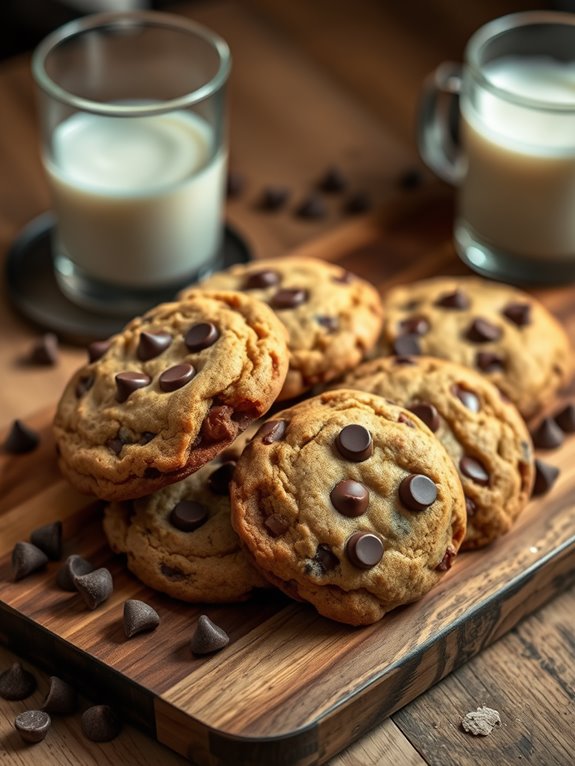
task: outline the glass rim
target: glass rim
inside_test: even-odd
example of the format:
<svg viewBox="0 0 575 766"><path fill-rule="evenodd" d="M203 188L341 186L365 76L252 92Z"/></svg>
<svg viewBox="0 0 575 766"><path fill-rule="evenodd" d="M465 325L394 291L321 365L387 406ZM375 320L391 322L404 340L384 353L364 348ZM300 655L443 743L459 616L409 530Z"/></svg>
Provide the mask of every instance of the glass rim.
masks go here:
<svg viewBox="0 0 575 766"><path fill-rule="evenodd" d="M475 79L480 85L493 94L509 102L522 106L547 112L566 113L575 112L575 97L572 103L553 103L515 93L495 84L483 71L480 54L486 44L496 38L508 32L524 27L535 25L553 25L571 27L575 33L575 14L557 11L525 11L506 15L488 22L477 30L470 38L465 49L465 61Z"/></svg>
<svg viewBox="0 0 575 766"><path fill-rule="evenodd" d="M37 86L51 97L78 110L105 116L149 116L184 109L204 101L218 91L226 83L231 67L231 55L229 47L224 39L203 25L178 15L153 11L135 11L131 12L113 12L93 14L73 20L61 26L46 36L32 52L32 73ZM50 53L64 41L84 33L107 27L129 28L134 27L160 27L193 34L210 44L217 53L219 60L218 70L212 78L194 90L176 98L144 104L129 105L99 102L72 94L55 82L46 72L45 63Z"/></svg>

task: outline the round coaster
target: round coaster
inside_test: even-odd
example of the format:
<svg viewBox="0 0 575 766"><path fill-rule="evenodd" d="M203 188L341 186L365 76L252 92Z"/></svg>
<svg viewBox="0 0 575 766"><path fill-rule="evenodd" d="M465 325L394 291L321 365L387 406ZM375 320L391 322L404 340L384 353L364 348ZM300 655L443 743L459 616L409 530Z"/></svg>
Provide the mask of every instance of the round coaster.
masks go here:
<svg viewBox="0 0 575 766"><path fill-rule="evenodd" d="M132 315L104 315L75 304L61 291L54 273L51 240L54 218L51 213L45 213L32 220L20 233L9 250L6 261L6 280L9 297L17 310L27 318L58 335L60 339L73 343L84 344L93 340L106 338L122 329ZM237 263L245 263L251 259L251 253L247 244L238 233L226 225L219 265L223 269ZM170 300L173 296L167 295L165 299Z"/></svg>

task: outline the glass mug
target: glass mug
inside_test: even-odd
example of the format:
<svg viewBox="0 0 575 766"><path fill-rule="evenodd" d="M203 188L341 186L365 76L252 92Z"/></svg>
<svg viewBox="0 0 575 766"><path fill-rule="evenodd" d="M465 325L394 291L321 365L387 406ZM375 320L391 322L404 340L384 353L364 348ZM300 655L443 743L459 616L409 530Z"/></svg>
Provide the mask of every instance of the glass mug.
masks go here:
<svg viewBox="0 0 575 766"><path fill-rule="evenodd" d="M575 279L575 14L539 11L512 14L487 23L468 40L463 66L444 62L424 83L418 121L418 144L422 159L438 176L458 187L453 239L460 258L474 270L486 276L510 282L554 283Z"/></svg>
<svg viewBox="0 0 575 766"><path fill-rule="evenodd" d="M145 11L139 12L98 14L70 22L47 37L34 52L32 70L37 86L42 137L42 154L56 218L53 244L55 273L61 289L72 301L104 313L132 315L173 296L178 288L217 268L223 229L223 209L227 156L225 86L231 66L227 43L210 31L180 16Z"/></svg>

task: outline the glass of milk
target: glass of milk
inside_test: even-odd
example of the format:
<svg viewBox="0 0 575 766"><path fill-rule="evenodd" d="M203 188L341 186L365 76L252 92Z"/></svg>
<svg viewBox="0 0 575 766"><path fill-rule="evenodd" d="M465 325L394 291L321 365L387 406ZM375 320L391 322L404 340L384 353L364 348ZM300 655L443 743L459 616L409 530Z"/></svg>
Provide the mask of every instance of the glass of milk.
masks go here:
<svg viewBox="0 0 575 766"><path fill-rule="evenodd" d="M68 24L48 36L34 52L32 67L38 91L42 139L42 153L56 216L53 244L55 272L61 289L75 303L106 313L135 314L164 299L170 299L180 287L218 267L223 228L222 216L227 156L225 87L230 69L230 53L225 41L207 29L180 16L146 11L92 15Z"/></svg>
<svg viewBox="0 0 575 766"><path fill-rule="evenodd" d="M473 35L466 48L463 66L443 63L424 84L418 123L419 150L425 162L442 178L458 186L454 236L457 253L474 271L506 281L543 283L575 280L575 15L544 11L513 14L490 22Z"/></svg>

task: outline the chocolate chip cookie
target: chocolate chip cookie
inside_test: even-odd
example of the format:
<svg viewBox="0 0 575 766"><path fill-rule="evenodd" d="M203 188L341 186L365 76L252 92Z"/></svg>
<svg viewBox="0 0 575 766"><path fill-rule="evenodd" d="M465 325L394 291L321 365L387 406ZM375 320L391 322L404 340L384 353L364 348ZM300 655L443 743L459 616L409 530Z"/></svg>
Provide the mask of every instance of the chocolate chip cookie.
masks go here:
<svg viewBox="0 0 575 766"><path fill-rule="evenodd" d="M408 409L428 426L442 442L458 470L465 494L467 513L467 530L462 548L469 549L486 545L507 532L530 498L535 473L532 444L527 427L513 404L502 397L498 389L478 372L455 363L434 358L413 356L409 359L398 357L381 358L365 363L344 379L342 387L362 390L387 398Z"/></svg>
<svg viewBox="0 0 575 766"><path fill-rule="evenodd" d="M104 529L111 547L117 553L126 553L128 568L145 584L172 597L189 602L234 602L246 599L254 589L269 587L268 583L249 561L241 549L240 541L230 524L229 484L236 462L218 458L185 479L137 501L110 504L105 510Z"/></svg>
<svg viewBox="0 0 575 766"><path fill-rule="evenodd" d="M511 287L474 277L440 277L396 287L386 295L384 305L386 313L383 334L383 351L403 356L421 354L449 359L480 371L496 384L516 405L525 418L535 415L571 377L573 369L572 351L568 337L558 321L533 296Z"/></svg>
<svg viewBox="0 0 575 766"><path fill-rule="evenodd" d="M300 395L318 384L330 381L356 366L375 345L382 326L382 310L379 295L371 284L328 262L317 259L295 257L262 261L234 267L209 277L198 286L204 289L221 289L242 291L268 303L287 328L289 335L290 366L284 386L278 399L285 400Z"/></svg>
<svg viewBox="0 0 575 766"><path fill-rule="evenodd" d="M463 493L456 469L440 442L416 415L377 396L358 391L340 390L324 393L281 412L265 422L238 461L231 484L232 523L253 560L271 582L291 596L310 602L324 616L354 625L373 623L394 607L414 601L427 592L451 566L465 534L466 513Z"/></svg>
<svg viewBox="0 0 575 766"><path fill-rule="evenodd" d="M191 291L185 301L163 304L130 322L123 331L106 342L91 344L88 363L73 375L60 400L53 424L62 472L77 489L111 501L138 498L184 478L212 458L235 439L248 424L267 411L281 390L288 366L285 328L268 307L250 295L228 292Z"/></svg>

